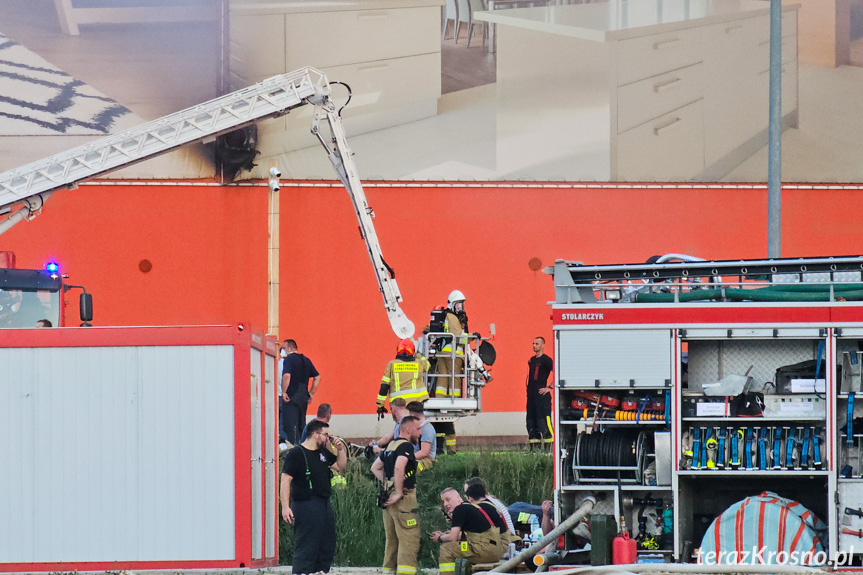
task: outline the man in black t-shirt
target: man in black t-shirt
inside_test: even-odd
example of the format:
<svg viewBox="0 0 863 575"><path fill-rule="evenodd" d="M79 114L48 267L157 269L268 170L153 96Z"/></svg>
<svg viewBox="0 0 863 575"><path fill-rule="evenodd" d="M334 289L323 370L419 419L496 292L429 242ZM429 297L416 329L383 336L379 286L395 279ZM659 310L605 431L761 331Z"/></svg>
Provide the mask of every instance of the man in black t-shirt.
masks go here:
<svg viewBox="0 0 863 575"><path fill-rule="evenodd" d="M391 487L393 491L384 504L382 514L386 537L385 552L382 571L384 575L415 575L417 571L420 537L416 488L417 464L414 452L414 445L420 438L421 434L419 418L409 415L401 418L398 435L386 447L379 458L373 463L371 470L386 488Z"/></svg>
<svg viewBox="0 0 863 575"><path fill-rule="evenodd" d="M501 532L492 515L483 507L464 502L458 492L452 488L447 488L440 494L444 509L451 515L452 521L450 530L446 532L435 531L430 534L433 541L441 543L439 559L439 570L441 575L448 575L455 572L455 559L465 557L471 564L495 562L500 560L507 548L500 539ZM491 504L487 504L502 525L500 516Z"/></svg>
<svg viewBox="0 0 863 575"><path fill-rule="evenodd" d="M280 405L281 415L282 434L287 441L294 445L298 443L306 423L306 412L308 404L315 394L320 383L320 374L310 360L298 351L296 340L288 339L283 342L286 355L282 362L281 397ZM311 378L311 388L309 383Z"/></svg>
<svg viewBox="0 0 863 575"><path fill-rule="evenodd" d="M340 471L345 468L347 460L346 447L343 441L331 439L328 432L329 424L319 420L314 420L308 424L306 440L289 451L285 456L280 484L280 499L283 519L294 527L293 574L305 574L329 571L335 553L336 537L334 515L330 504L332 468ZM326 447L331 442L335 445L336 455Z"/></svg>
<svg viewBox="0 0 863 575"><path fill-rule="evenodd" d="M494 524L499 530L502 536L508 533L509 529L501 512L494 504L487 499L488 495L484 483L473 482L475 483L466 484L464 491L469 503L477 506L487 513L492 520Z"/></svg>
<svg viewBox="0 0 863 575"><path fill-rule="evenodd" d="M553 384L549 385L548 380L553 368L553 360L543 353L545 342L544 337L536 337L533 342L534 356L529 359L529 369L526 381L527 394L526 417L526 424L531 450L543 443L550 447L553 440L554 435L551 417L551 408Z"/></svg>

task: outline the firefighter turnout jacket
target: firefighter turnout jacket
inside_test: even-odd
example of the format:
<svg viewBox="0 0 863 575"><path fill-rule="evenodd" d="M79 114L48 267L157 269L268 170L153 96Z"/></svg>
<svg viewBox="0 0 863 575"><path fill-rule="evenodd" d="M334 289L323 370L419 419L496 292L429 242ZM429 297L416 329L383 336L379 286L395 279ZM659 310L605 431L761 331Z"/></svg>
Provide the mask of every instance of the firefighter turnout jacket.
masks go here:
<svg viewBox="0 0 863 575"><path fill-rule="evenodd" d="M462 397L462 390L463 378L452 376L462 374L464 366L465 349L468 343L467 330L467 318L464 314L464 323L460 320L458 315L450 310L446 310L442 328L443 332L453 335L449 337L442 337L441 346L436 354L437 359L435 372L441 376L450 376L435 378L435 397ZM424 331L433 331L438 327L431 322Z"/></svg>
<svg viewBox="0 0 863 575"><path fill-rule="evenodd" d="M428 393L423 375L428 372L430 365L428 360L420 354L409 356L405 354L400 354L388 364L382 379L378 397L376 402L378 407L383 407L388 397L390 401L398 397L402 398L408 403L415 401L424 402L429 399Z"/></svg>

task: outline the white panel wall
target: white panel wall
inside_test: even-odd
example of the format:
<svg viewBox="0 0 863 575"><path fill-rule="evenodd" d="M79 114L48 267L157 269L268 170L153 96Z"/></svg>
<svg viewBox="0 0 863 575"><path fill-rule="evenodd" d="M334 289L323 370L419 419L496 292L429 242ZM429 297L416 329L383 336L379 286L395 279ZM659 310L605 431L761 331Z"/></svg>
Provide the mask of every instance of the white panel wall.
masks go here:
<svg viewBox="0 0 863 575"><path fill-rule="evenodd" d="M214 559L231 559L234 555L234 417L233 348L229 346L164 346L156 347L50 348L0 348L0 533L0 562L144 561Z"/></svg>
<svg viewBox="0 0 863 575"><path fill-rule="evenodd" d="M263 465L261 433L262 429L262 397L265 392L263 388L264 382L261 376L261 363L262 353L258 350L252 349L250 354L251 392L250 404L251 410L251 483L252 511L252 555L253 559L259 559L263 556L262 541L263 534L262 523L262 469Z"/></svg>
<svg viewBox="0 0 863 575"><path fill-rule="evenodd" d="M671 376L671 343L670 330L644 329L610 330L560 330L558 364L559 378L567 386L593 386L598 377L601 386L629 386L632 379L635 386L662 386Z"/></svg>
<svg viewBox="0 0 863 575"><path fill-rule="evenodd" d="M274 401L278 392L276 386L276 361L272 356L265 356L265 388L264 397L265 419L265 436L264 457L266 507L265 526L265 557L272 557L276 556L276 538L275 531L277 523L276 512L276 498L270 495L278 492L276 479L277 475L275 450L276 424L276 413L278 408Z"/></svg>

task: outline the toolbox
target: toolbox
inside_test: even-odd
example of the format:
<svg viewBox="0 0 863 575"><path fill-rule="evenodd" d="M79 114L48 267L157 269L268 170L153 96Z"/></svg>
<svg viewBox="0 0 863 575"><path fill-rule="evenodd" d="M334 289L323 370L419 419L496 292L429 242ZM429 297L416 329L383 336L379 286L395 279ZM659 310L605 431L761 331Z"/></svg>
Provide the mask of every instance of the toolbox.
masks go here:
<svg viewBox="0 0 863 575"><path fill-rule="evenodd" d="M764 417L767 418L822 418L826 416L826 398L817 394L808 394L780 395L764 395Z"/></svg>
<svg viewBox="0 0 863 575"><path fill-rule="evenodd" d="M798 394L825 393L825 388L826 361L822 361L817 379L815 373L817 360L809 360L777 368L774 381L777 394Z"/></svg>
<svg viewBox="0 0 863 575"><path fill-rule="evenodd" d="M726 417L730 415L730 402L731 398L723 396L685 395L682 398L682 417Z"/></svg>

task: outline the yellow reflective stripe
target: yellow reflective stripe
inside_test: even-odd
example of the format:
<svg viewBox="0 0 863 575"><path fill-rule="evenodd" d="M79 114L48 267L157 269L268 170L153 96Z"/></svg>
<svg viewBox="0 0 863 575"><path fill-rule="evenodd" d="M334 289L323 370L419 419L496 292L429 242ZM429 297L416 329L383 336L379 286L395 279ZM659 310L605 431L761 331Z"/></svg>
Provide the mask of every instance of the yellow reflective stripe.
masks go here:
<svg viewBox="0 0 863 575"><path fill-rule="evenodd" d="M446 439L445 441L446 445L456 445L457 440L453 439Z"/></svg>
<svg viewBox="0 0 863 575"><path fill-rule="evenodd" d="M530 517L531 514L526 512L520 512L518 515L517 522L522 523L526 523L529 521Z"/></svg>
<svg viewBox="0 0 863 575"><path fill-rule="evenodd" d="M445 433L436 433L436 437L445 437Z"/></svg>
<svg viewBox="0 0 863 575"><path fill-rule="evenodd" d="M539 443L540 441L540 439L535 439L535 438L533 439L529 439L529 443Z"/></svg>
<svg viewBox="0 0 863 575"><path fill-rule="evenodd" d="M434 394L438 397L446 397L448 394L447 390L444 388L437 388Z"/></svg>
<svg viewBox="0 0 863 575"><path fill-rule="evenodd" d="M382 383L389 383L392 381L391 378L384 376L382 379Z"/></svg>
<svg viewBox="0 0 863 575"><path fill-rule="evenodd" d="M554 435L554 431L552 421L550 416L546 416L548 430L551 432L551 437L553 440Z"/></svg>
<svg viewBox="0 0 863 575"><path fill-rule="evenodd" d="M545 443L553 443L553 438L547 438L542 441Z"/></svg>
<svg viewBox="0 0 863 575"><path fill-rule="evenodd" d="M379 395L378 394L377 399L381 401L385 401L387 397L388 396L383 395Z"/></svg>
<svg viewBox="0 0 863 575"><path fill-rule="evenodd" d="M439 564L439 570L441 573L446 572L454 572L455 570L455 564L454 562L452 563L443 563Z"/></svg>
<svg viewBox="0 0 863 575"><path fill-rule="evenodd" d="M424 369L422 370L427 372L430 368L430 363L428 359L423 356L420 356L422 365Z"/></svg>
<svg viewBox="0 0 863 575"><path fill-rule="evenodd" d="M423 389L416 390L412 392L404 392L403 395L407 397L413 397L411 398L427 396L427 390Z"/></svg>
<svg viewBox="0 0 863 575"><path fill-rule="evenodd" d="M403 391L391 393L390 398L391 400L397 397L401 397L406 399L427 398L428 394L427 390L423 388L419 389L411 388Z"/></svg>
<svg viewBox="0 0 863 575"><path fill-rule="evenodd" d="M402 565L398 565L397 570L398 573L414 573L418 572L416 567Z"/></svg>

